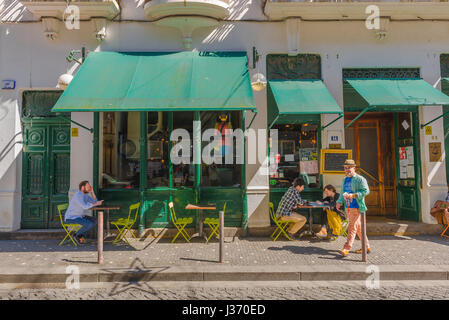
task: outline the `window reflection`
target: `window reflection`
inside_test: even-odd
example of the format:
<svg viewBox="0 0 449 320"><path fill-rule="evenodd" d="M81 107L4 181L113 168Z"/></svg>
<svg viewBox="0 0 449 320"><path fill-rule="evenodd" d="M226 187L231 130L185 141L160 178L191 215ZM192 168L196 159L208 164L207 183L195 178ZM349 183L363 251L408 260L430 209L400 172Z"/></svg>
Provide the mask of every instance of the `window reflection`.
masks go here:
<svg viewBox="0 0 449 320"><path fill-rule="evenodd" d="M223 164L202 164L201 177L201 186L214 186L239 187L241 180L241 169L242 165L238 163L237 155L240 147L236 139L229 135L226 135L226 130L231 130L231 135L236 129L240 129L240 111L224 112L207 111L209 112L201 112L201 119L202 135L206 129L216 129L222 134L222 141L221 149L219 146L215 147L216 154L220 156ZM226 164L226 155L231 156L232 160L230 164ZM210 142L206 141L202 141L202 151Z"/></svg>
<svg viewBox="0 0 449 320"><path fill-rule="evenodd" d="M168 132L168 112L148 112L147 119L147 149L148 153L147 158L147 187L150 188L169 186L169 181L168 140L169 133Z"/></svg>
<svg viewBox="0 0 449 320"><path fill-rule="evenodd" d="M103 115L103 126L102 130L103 140L103 149L100 156L102 167L100 181L101 188L139 188L139 175L140 169L139 165L140 155L140 146L139 142L140 126L140 121L139 112L105 112Z"/></svg>
<svg viewBox="0 0 449 320"><path fill-rule="evenodd" d="M304 124L277 124L272 127L278 130L278 155L271 151L270 158L270 163L275 165L270 165L270 185L273 187L290 187L292 182L297 177L301 177L305 180L307 188L316 188L320 187L319 178L318 147L318 125L306 123Z"/></svg>

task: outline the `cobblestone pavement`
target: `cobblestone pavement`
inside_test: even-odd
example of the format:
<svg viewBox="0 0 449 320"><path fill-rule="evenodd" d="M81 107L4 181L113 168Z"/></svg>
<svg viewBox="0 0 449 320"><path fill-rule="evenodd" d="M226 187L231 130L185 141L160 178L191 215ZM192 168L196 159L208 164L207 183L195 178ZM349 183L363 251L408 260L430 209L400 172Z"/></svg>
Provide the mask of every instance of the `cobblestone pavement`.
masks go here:
<svg viewBox="0 0 449 320"><path fill-rule="evenodd" d="M349 256L342 259L337 251L343 247L345 238L341 238L333 242L329 242L310 239L295 241L280 241L274 242L267 238L251 238L237 239L227 238L225 242L225 262L229 265L253 266L258 265L333 265L361 264L361 255L352 252ZM206 244L200 239L196 239L191 243L177 242L173 244L168 240L164 239L160 240L148 239L144 241L130 240L132 246L124 244L114 245L110 243L105 243L104 254L105 266L127 267L138 257L145 266L199 266L216 264L218 257L218 241ZM92 243L79 248L74 247L70 242L58 248L59 240L2 240L0 244L0 267L64 266L69 264L90 265L95 265L97 259L96 244ZM449 260L449 241L438 236L383 236L371 237L370 241L373 252L368 255L368 263L380 265L446 265ZM353 250L360 248L360 241L356 241Z"/></svg>
<svg viewBox="0 0 449 320"><path fill-rule="evenodd" d="M0 290L0 300L95 300L99 299L104 300L208 300L316 300L410 300L449 299L449 281L440 282L430 281L400 281L382 282L379 289L367 289L363 282L318 282L268 282L256 284L250 283L236 283L226 284L214 283L206 284L202 283L157 285L145 283L135 283L113 284L108 287L86 288L68 290L64 289L36 289Z"/></svg>

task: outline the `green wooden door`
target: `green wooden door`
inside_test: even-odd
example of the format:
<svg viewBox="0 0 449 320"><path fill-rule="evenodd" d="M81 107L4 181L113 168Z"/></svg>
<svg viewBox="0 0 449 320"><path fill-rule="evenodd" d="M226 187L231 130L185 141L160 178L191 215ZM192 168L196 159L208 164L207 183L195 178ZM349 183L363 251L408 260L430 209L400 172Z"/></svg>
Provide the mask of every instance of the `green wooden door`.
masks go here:
<svg viewBox="0 0 449 320"><path fill-rule="evenodd" d="M56 120L31 120L25 119L23 126L24 145L23 148L22 183L22 216L21 227L25 229L28 228L61 228L57 208L57 204L68 203L68 192L70 184L70 124L65 123L61 123Z"/></svg>
<svg viewBox="0 0 449 320"><path fill-rule="evenodd" d="M407 220L420 221L420 195L419 190L421 182L420 175L420 157L419 130L418 116L417 112L403 112L395 114L395 146L396 158L398 214L399 218Z"/></svg>

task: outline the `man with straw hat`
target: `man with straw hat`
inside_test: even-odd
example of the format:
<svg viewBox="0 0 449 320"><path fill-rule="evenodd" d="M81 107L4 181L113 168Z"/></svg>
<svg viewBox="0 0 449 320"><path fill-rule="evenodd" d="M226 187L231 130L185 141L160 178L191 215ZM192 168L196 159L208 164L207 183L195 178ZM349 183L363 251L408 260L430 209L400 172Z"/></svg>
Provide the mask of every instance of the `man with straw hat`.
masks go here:
<svg viewBox="0 0 449 320"><path fill-rule="evenodd" d="M347 159L344 164L344 168L346 175L342 182L342 188L339 199L337 201L337 209L339 210L342 203L346 208L349 221L348 232L348 237L343 249L339 251L343 256L347 256L354 242L356 234L362 241L361 222L361 214L365 214L366 210L365 198L369 193L369 187L366 179L355 172L356 168L356 164L354 160L350 159ZM371 251L367 237L365 239L367 254ZM355 251L358 253L362 253L362 249Z"/></svg>

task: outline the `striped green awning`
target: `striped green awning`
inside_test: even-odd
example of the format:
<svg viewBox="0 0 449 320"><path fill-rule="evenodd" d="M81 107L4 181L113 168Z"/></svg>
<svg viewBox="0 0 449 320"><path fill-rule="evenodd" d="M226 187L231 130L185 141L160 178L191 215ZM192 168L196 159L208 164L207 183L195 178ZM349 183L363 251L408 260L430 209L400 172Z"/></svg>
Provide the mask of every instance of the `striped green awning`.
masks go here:
<svg viewBox="0 0 449 320"><path fill-rule="evenodd" d="M91 111L170 111L193 110L239 110L243 109L256 111L248 70L246 52L179 52L175 53L137 52L122 53L118 52L91 52L52 110L54 112Z"/></svg>
<svg viewBox="0 0 449 320"><path fill-rule="evenodd" d="M422 79L345 79L367 102L370 107L393 106L425 106L449 104L449 97Z"/></svg>
<svg viewBox="0 0 449 320"><path fill-rule="evenodd" d="M322 80L269 80L269 95L272 97L271 102L269 97L268 110L268 123L289 121L290 123L299 122L301 118L306 118L307 115L332 114L341 114L342 111L327 89Z"/></svg>

